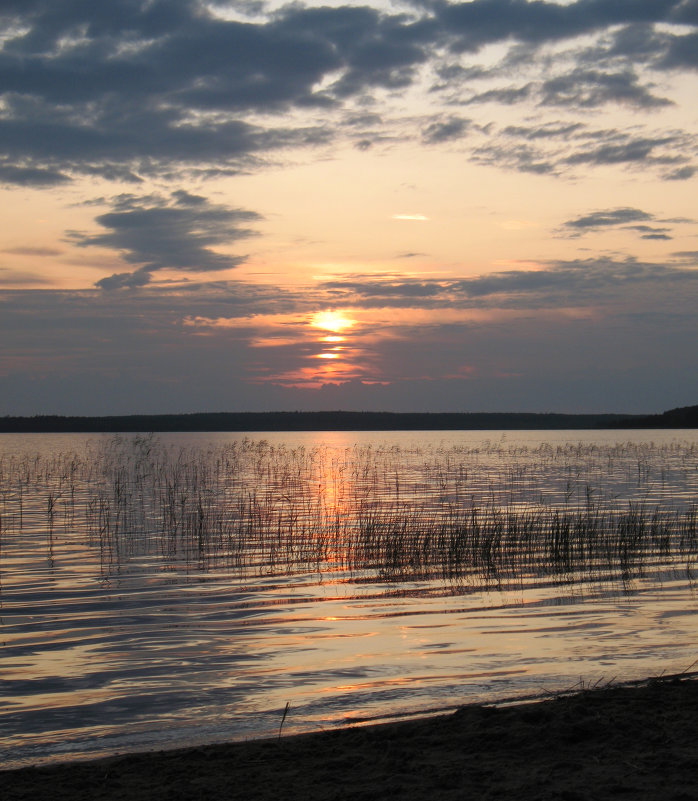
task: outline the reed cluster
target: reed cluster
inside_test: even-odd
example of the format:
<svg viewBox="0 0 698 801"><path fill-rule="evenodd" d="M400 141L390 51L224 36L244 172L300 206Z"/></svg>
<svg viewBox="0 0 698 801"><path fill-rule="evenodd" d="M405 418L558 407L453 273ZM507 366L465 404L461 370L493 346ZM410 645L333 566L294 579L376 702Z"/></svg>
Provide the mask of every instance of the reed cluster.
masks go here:
<svg viewBox="0 0 698 801"><path fill-rule="evenodd" d="M698 515L695 492L698 455L694 445L575 445L560 447L510 448L500 443L470 448L415 449L356 447L343 450L275 447L264 441L241 440L218 448L191 450L167 448L152 436L110 438L93 442L86 452L0 458L0 570L4 543L27 537L44 537L50 558L57 541L80 540L99 551L101 570L107 574L143 554L157 559L161 569L214 570L221 567L237 570L240 575L286 575L311 571L379 581L438 579L454 582L597 573L629 577L653 562L692 565L698 546Z"/></svg>

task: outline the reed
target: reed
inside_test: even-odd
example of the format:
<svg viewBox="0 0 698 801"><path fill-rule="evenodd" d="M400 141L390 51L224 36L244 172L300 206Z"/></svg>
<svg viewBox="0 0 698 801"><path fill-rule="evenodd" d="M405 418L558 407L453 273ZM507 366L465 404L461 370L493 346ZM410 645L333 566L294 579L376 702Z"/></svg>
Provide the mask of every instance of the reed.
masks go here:
<svg viewBox="0 0 698 801"><path fill-rule="evenodd" d="M137 555L156 554L164 570L236 570L241 577L315 572L352 579L398 582L426 579L448 581L455 585L542 577L574 579L594 574L627 578L654 564L692 565L698 546L698 510L695 498L696 446L678 443L667 446L641 444L543 446L528 449L488 443L474 448L412 449L364 447L337 452L327 448L286 448L246 439L218 448L191 450L167 448L153 436L112 437L94 443L82 454L0 458L1 493L0 544L22 533L45 532L51 559L58 538L81 538L98 551L105 576Z"/></svg>

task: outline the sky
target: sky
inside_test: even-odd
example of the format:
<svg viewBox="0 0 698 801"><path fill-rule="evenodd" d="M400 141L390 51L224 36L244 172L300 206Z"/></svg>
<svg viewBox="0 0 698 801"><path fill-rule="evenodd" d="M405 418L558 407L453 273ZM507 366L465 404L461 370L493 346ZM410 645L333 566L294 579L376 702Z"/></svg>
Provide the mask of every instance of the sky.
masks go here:
<svg viewBox="0 0 698 801"><path fill-rule="evenodd" d="M71 414L81 415L296 410L611 412L652 413L698 401L698 0L471 0L467 2L295 2L162 0L0 0L0 415Z"/></svg>

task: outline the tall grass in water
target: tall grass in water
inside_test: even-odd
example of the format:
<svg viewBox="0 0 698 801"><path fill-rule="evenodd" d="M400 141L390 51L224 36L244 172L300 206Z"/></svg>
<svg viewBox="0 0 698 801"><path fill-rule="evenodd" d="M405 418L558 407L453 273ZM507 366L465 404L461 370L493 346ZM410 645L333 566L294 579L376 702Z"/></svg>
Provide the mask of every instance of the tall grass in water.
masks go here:
<svg viewBox="0 0 698 801"><path fill-rule="evenodd" d="M358 447L343 450L274 447L264 441L241 440L219 448L192 450L166 448L154 436L108 439L92 445L83 455L0 457L0 548L14 537L40 531L46 536L49 561L61 540L82 538L98 551L105 576L141 554L156 558L162 570L213 570L222 567L238 571L240 576L316 572L380 581L435 579L453 582L515 580L531 576L635 575L652 563L691 564L698 548L698 513L696 507L696 447L685 443L665 446L623 444L525 448L489 444L472 448L414 449Z"/></svg>

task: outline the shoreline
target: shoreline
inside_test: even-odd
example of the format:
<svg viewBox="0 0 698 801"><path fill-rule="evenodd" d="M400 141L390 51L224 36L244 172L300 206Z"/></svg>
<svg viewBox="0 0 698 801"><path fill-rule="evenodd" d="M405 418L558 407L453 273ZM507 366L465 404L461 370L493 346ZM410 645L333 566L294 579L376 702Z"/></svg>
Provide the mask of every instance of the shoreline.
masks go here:
<svg viewBox="0 0 698 801"><path fill-rule="evenodd" d="M147 414L84 416L41 415L0 417L0 433L102 433L231 432L370 431L401 431L576 430L682 429L698 427L698 406L673 409L659 414L523 412L360 412L343 410L304 412L202 412L179 414Z"/></svg>
<svg viewBox="0 0 698 801"><path fill-rule="evenodd" d="M684 801L698 797L698 673L685 674L584 690L542 700L501 705L469 705L449 714L260 740L118 755L94 760L0 771L3 801L24 799L160 801L179 799L309 799L365 800L398 797L407 800L464 798L564 799L570 801L624 797Z"/></svg>

